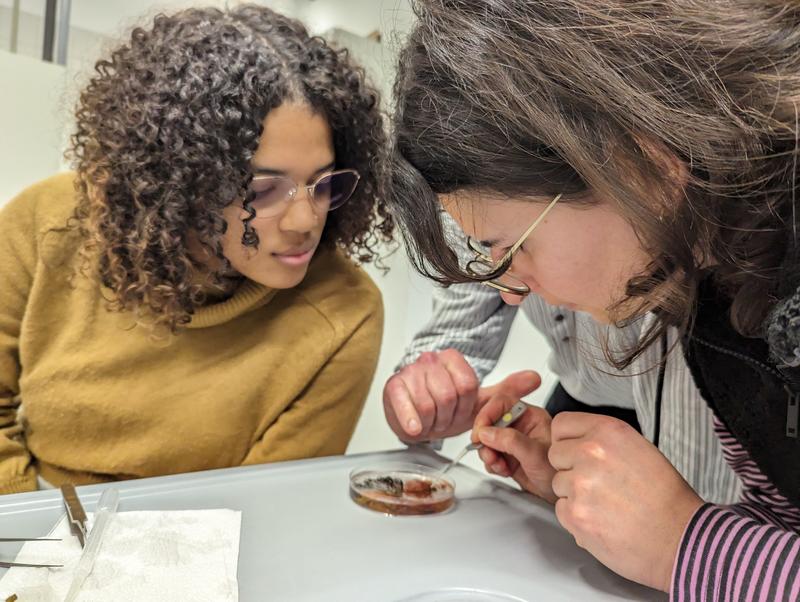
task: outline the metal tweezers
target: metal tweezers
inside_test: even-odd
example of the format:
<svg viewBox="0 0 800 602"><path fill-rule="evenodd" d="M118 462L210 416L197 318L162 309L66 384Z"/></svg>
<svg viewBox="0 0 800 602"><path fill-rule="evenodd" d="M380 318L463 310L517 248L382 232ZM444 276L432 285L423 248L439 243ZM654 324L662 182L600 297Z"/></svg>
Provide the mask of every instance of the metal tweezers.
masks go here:
<svg viewBox="0 0 800 602"><path fill-rule="evenodd" d="M61 490L71 531L77 536L82 547L85 545L86 531L86 523L87 517L73 485L63 485ZM0 568L24 567L27 568L59 568L63 566L58 564L38 564L0 561ZM12 537L8 538L0 538L0 543L15 542L40 541L61 541L61 538L37 538Z"/></svg>
<svg viewBox="0 0 800 602"><path fill-rule="evenodd" d="M76 491L73 485L61 485L61 491L67 513L67 517L71 531L78 539L82 548L85 546L87 531L86 523L87 517Z"/></svg>
<svg viewBox="0 0 800 602"><path fill-rule="evenodd" d="M45 564L36 564L0 561L0 568L24 567L29 568L58 568L63 565ZM42 541L62 541L58 538L0 538L0 543L13 542Z"/></svg>

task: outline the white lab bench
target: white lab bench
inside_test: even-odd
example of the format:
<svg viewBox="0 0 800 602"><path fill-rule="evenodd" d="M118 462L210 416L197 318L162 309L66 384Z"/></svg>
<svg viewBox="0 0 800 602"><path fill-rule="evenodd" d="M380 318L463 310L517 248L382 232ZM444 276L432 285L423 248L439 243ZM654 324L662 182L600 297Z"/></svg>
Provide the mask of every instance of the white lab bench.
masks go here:
<svg viewBox="0 0 800 602"><path fill-rule="evenodd" d="M336 457L212 471L120 482L120 511L225 508L243 511L239 568L239 589L241 602L393 602L428 594L418 599L433 602L478 602L500 600L533 602L631 600L666 600L666 595L635 584L613 574L576 545L570 535L558 525L550 506L467 467L457 466L450 473L456 483L457 505L445 514L413 517L390 517L359 507L348 496L348 475L353 468L396 461L443 465L446 459L425 448L400 451ZM59 491L48 491L0 496L0 536L38 536L46 534L64 512ZM87 510L92 510L104 485L77 488ZM14 546L3 546L1 559L13 561Z"/></svg>

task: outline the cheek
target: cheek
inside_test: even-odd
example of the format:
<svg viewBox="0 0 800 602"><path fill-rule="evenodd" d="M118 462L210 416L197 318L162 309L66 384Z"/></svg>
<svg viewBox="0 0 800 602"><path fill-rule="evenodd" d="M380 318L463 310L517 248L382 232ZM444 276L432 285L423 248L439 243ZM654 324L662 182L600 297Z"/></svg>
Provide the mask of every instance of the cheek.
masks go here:
<svg viewBox="0 0 800 602"><path fill-rule="evenodd" d="M586 236L581 238L578 244L573 245L561 264L564 276L569 275L572 289L576 295L582 295L588 304L596 308L606 308L623 299L628 281L635 276L641 274L649 262L632 229L626 224L611 223L604 229L588 230Z"/></svg>
<svg viewBox="0 0 800 602"><path fill-rule="evenodd" d="M264 247L264 242L270 238L269 227L270 221L257 221L251 222L251 226L259 236L259 250L257 251L251 247L245 247L242 243L242 236L244 232L244 224L242 220L242 213L240 209L228 207L223 214L226 221L227 227L222 241L223 253L234 269L247 276L248 266Z"/></svg>
<svg viewBox="0 0 800 602"><path fill-rule="evenodd" d="M596 308L605 308L622 298L627 281L642 270L648 261L633 232L618 228L607 229L587 227L567 235L537 240L537 247L532 253L520 253L519 261L515 261L515 269L526 279L533 282L558 301Z"/></svg>
<svg viewBox="0 0 800 602"><path fill-rule="evenodd" d="M530 275L543 290L561 300L570 303L585 303L597 297L598 274L596 266L591 265L588 256L582 254L578 248L562 247L549 250L530 260Z"/></svg>

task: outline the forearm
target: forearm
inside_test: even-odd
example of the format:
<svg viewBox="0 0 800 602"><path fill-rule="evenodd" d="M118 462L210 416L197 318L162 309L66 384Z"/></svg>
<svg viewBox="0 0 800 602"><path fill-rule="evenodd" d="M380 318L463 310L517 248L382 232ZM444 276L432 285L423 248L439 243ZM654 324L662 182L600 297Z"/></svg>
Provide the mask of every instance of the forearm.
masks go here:
<svg viewBox="0 0 800 602"><path fill-rule="evenodd" d="M761 600L780 601L794 601L800 599L800 535L782 525L776 516L772 521L768 508L760 512L763 522L744 515L736 505L727 507L705 504L695 514L689 523L681 541L673 572L670 599L676 602L691 602L703 600L725 602L741 602Z"/></svg>
<svg viewBox="0 0 800 602"><path fill-rule="evenodd" d="M36 476L31 457L24 443L24 437L21 426L16 422L16 405L8 398L0 398L0 494L14 493L37 490Z"/></svg>
<svg viewBox="0 0 800 602"><path fill-rule="evenodd" d="M462 353L481 381L494 368L505 344L517 307L506 305L496 293L478 284L459 284L447 288L437 289L434 293L434 309L432 318L415 336L398 364L397 369L414 362L424 351L440 351L452 348Z"/></svg>

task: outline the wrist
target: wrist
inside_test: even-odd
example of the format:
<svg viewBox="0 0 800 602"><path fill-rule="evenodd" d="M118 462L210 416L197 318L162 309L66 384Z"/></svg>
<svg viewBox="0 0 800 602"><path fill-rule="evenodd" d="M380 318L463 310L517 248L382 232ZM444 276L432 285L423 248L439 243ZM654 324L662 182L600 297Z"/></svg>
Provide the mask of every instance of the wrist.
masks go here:
<svg viewBox="0 0 800 602"><path fill-rule="evenodd" d="M657 582L660 590L670 593L676 560L688 525L692 518L705 503L693 490L689 489L686 496L674 506L673 517L667 543L664 547L665 553L661 565L660 577Z"/></svg>

